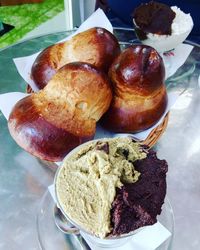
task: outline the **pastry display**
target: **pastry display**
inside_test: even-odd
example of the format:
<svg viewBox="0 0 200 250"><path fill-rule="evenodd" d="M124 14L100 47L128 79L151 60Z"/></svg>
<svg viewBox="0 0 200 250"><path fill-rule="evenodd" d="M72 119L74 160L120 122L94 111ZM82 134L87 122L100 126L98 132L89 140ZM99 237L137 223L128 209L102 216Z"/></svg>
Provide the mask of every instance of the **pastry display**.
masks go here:
<svg viewBox="0 0 200 250"><path fill-rule="evenodd" d="M51 46L42 51L37 57L32 67L31 76L37 87L41 89L45 86L56 72L60 68L66 64L72 62L78 61L90 63L103 70L107 72L109 67L113 60L120 52L120 47L118 41L115 36L106 29L96 27L98 28L92 28L85 31L77 34L69 40L65 42L59 43Z"/></svg>
<svg viewBox="0 0 200 250"><path fill-rule="evenodd" d="M167 97L166 88L164 83L165 77L165 70L162 58L161 57L156 50L151 47L144 45L134 45L121 52L121 53L114 61L109 70L109 76L112 82L113 90L113 98L108 111L104 115L101 120L101 124L107 129L114 132L138 132L149 128L157 122L165 112L167 104Z"/></svg>
<svg viewBox="0 0 200 250"><path fill-rule="evenodd" d="M167 5L159 2L151 1L147 3L143 3L134 10L133 15L133 21L135 26L135 30L138 37L142 43L153 47L159 52L163 52L171 50L175 48L187 38L193 27L193 21L190 15L185 13L175 6L170 7Z"/></svg>
<svg viewBox="0 0 200 250"><path fill-rule="evenodd" d="M35 156L41 159L51 161L61 161L67 153L80 144L93 138L96 130L96 123L106 111L110 104L112 97L112 93L109 81L105 73L91 64L78 62L67 64L58 70L43 90L41 90L26 97L17 102L9 116L8 125L10 133L16 142L24 149Z"/></svg>
<svg viewBox="0 0 200 250"><path fill-rule="evenodd" d="M113 139L103 139L92 141L80 146L69 154L64 160L55 177L55 188L58 205L66 217L73 223L85 231L100 238L120 236L131 232L147 225L152 225L157 221L157 217L161 212L166 193L166 174L168 167L166 161L158 159L155 152L129 138L115 138Z"/></svg>

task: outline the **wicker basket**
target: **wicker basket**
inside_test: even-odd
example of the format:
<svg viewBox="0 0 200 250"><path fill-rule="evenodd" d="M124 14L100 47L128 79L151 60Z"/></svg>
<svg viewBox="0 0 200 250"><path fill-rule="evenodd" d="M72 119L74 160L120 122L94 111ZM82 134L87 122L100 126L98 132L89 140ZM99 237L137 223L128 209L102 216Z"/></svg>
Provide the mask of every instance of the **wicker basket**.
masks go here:
<svg viewBox="0 0 200 250"><path fill-rule="evenodd" d="M142 141L142 143L149 146L150 148L154 146L162 135L166 129L168 123L169 117L169 111L165 116L165 117L162 122L162 123L157 126L157 127L153 129L146 139L147 140Z"/></svg>

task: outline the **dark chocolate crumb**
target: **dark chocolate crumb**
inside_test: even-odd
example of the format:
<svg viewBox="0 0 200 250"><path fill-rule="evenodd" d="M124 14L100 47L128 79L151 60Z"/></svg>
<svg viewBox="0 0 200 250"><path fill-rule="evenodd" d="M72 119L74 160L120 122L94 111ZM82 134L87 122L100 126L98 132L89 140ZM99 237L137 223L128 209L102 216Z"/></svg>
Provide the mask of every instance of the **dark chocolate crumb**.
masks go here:
<svg viewBox="0 0 200 250"><path fill-rule="evenodd" d="M142 41L147 39L148 37L147 38L147 33L138 28L135 27L135 32L138 38L138 39Z"/></svg>
<svg viewBox="0 0 200 250"><path fill-rule="evenodd" d="M118 188L116 191L116 196L112 204L111 215L111 222L113 229L111 235L118 235L128 233L141 227L154 224L157 220L157 215L161 214L161 208L163 204L165 198L166 192L166 174L168 169L167 162L163 160L158 159L155 152L151 149L145 159L139 160L134 162L135 169L141 173L140 177L138 181L134 183L125 183L121 189Z"/></svg>
<svg viewBox="0 0 200 250"><path fill-rule="evenodd" d="M127 149L122 148L118 148L116 152L116 153L125 157L125 159L128 159L129 154L129 150Z"/></svg>
<svg viewBox="0 0 200 250"><path fill-rule="evenodd" d="M99 142L101 141L97 142L96 147L97 150L101 150L105 152L107 154L109 154L109 146L108 142Z"/></svg>

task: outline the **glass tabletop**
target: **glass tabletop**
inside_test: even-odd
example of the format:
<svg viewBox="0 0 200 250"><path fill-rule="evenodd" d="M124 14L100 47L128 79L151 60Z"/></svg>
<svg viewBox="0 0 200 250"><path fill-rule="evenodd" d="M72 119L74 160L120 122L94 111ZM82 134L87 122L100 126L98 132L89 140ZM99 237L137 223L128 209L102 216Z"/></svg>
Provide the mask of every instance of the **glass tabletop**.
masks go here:
<svg viewBox="0 0 200 250"><path fill-rule="evenodd" d="M169 167L167 178L168 187L167 194L171 203L174 212L175 222L175 230L173 244L171 248L175 250L195 250L200 249L200 228L198 224L200 217L200 168L199 164L200 146L200 85L199 81L200 67L200 47L187 40L186 43L193 44L194 48L184 65L171 77L165 82L169 91L177 91L181 94L176 103L171 110L167 129L160 139L156 146L159 158L164 158L168 161ZM7 128L7 121L0 112L0 198L1 202L0 213L0 250L11 249L26 249L33 250L40 249L36 226L36 222L37 212L42 198L48 187L53 182L54 172L47 168L35 158L18 147L10 135ZM15 68L12 58L26 56L34 53L62 39L72 32L60 32L62 33L51 34L31 39L12 46L0 51L0 94L8 92L17 91L25 92L26 86L24 81ZM116 36L123 44L138 43L132 29L115 29ZM62 249L69 249L67 245Z"/></svg>

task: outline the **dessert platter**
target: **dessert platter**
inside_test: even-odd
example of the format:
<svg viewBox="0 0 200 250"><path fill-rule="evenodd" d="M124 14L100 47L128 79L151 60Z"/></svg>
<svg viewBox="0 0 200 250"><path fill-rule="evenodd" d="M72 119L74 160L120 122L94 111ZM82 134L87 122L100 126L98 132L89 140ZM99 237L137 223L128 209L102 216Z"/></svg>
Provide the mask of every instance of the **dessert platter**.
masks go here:
<svg viewBox="0 0 200 250"><path fill-rule="evenodd" d="M102 27L93 27L77 33L64 42L56 43L74 31L55 34L31 40L14 46L24 48L27 43L28 54L41 50L37 55L28 74L38 90L27 88L30 94L16 102L8 116L8 127L10 134L16 143L25 151L56 172L53 185L55 193L52 198L48 190L44 195L38 208L36 226L39 245L43 249L82 249L81 236L67 235L57 229L54 219L54 209L56 204L67 221L77 228L85 239L96 239L101 242L137 235L145 228L155 225L158 220L171 234L157 249L163 250L171 249L174 231L174 220L172 208L166 194L167 187L166 177L169 167L167 161L159 158L153 148L167 128L170 112L167 108L170 92L175 91L180 97L188 88L190 83L189 79L196 76L196 69L198 62L195 51L200 49L189 42L184 42L194 46L186 58L182 66L177 67L177 71L166 79L166 67L171 67L170 60L164 62L165 52L162 46L157 50L149 45L153 36L149 36L149 28L143 27L138 16L142 11L138 8L135 13L136 37L132 29L125 29L115 28L113 33ZM145 131L155 126L144 140L136 139L134 134ZM156 14L158 9L165 12L165 7L153 3L152 7ZM16 89L26 91L26 87L21 84ZM153 30L157 37L166 35ZM36 43L36 51L32 50L31 43ZM167 47L167 51L176 48L172 41L172 47ZM174 18L173 13L168 12L172 22ZM147 39L140 36L142 32L146 34ZM11 85L7 90L14 90ZM148 8L141 14L149 12ZM162 117L161 123L156 125ZM44 42L41 47L40 41Z"/></svg>

